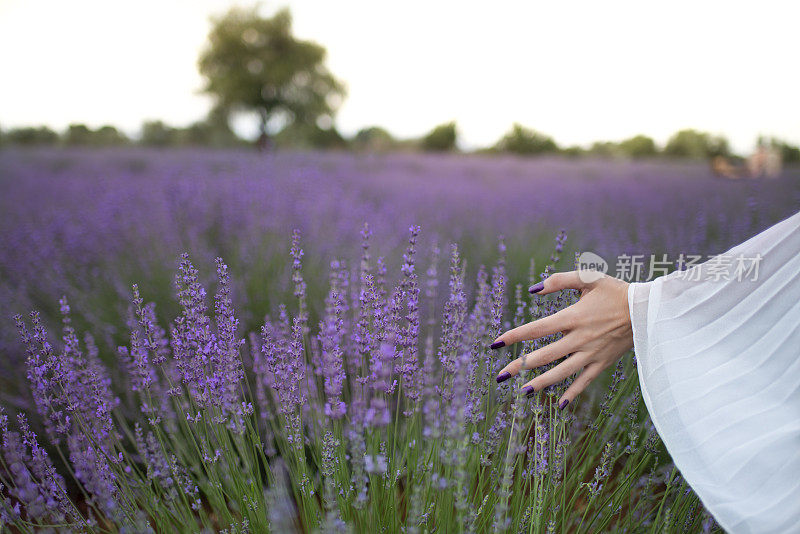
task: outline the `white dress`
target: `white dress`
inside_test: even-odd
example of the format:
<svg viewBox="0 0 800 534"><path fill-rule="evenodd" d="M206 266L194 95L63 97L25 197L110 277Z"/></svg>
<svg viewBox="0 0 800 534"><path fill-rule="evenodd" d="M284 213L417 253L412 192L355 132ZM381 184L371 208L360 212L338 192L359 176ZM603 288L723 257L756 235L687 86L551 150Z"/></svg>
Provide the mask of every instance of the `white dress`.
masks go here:
<svg viewBox="0 0 800 534"><path fill-rule="evenodd" d="M730 533L800 533L800 212L733 248L699 265L642 283L630 283L628 297L642 397L657 430L678 469L720 525Z"/></svg>

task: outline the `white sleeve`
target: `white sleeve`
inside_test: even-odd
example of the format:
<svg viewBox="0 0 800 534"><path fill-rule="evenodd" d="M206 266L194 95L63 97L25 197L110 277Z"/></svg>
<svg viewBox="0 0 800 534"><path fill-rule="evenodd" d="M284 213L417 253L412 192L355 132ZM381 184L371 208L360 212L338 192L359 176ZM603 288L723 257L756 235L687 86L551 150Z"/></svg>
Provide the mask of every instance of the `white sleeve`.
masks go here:
<svg viewBox="0 0 800 534"><path fill-rule="evenodd" d="M730 533L800 533L800 212L736 247L700 265L643 283L631 283L628 297L642 397L655 426L676 466L720 525ZM747 267L757 266L757 271L734 276L736 264ZM730 260L728 281L719 272Z"/></svg>

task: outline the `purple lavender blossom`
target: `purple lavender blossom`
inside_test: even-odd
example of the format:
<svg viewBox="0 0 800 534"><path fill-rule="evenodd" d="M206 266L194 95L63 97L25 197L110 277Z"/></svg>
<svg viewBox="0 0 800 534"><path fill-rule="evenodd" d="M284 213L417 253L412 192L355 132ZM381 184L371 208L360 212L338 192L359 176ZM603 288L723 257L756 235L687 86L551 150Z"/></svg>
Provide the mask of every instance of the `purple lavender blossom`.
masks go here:
<svg viewBox="0 0 800 534"><path fill-rule="evenodd" d="M341 293L341 284L340 265L337 260L331 263L331 288L326 301L326 314L320 324L320 332L318 336L321 345L322 355L322 374L324 378L324 387L327 400L325 404L325 414L334 418L342 418L346 412L346 405L341 399L344 382L346 378L344 369L342 345L344 337L344 299Z"/></svg>
<svg viewBox="0 0 800 534"><path fill-rule="evenodd" d="M401 363L397 366L396 371L402 378L402 391L411 404L411 408L404 411L404 415L409 416L417 410L423 385L418 353L420 321L419 302L420 289L415 265L416 243L420 230L419 226L412 226L409 230L411 234L408 247L403 257L403 263L401 267L403 278L393 296L390 308L394 313L393 319L397 320L401 323L396 330L398 335Z"/></svg>
<svg viewBox="0 0 800 534"><path fill-rule="evenodd" d="M304 333L306 333L308 314L306 299L306 284L302 275L302 264L301 260L304 254L303 250L300 247L300 231L295 229L292 234L292 242L290 252L293 261L292 268L292 281L294 285L294 296L298 299L299 307L298 318L299 316Z"/></svg>
<svg viewBox="0 0 800 534"><path fill-rule="evenodd" d="M214 373L220 378L217 394L223 414L239 429L243 429L243 422L239 416L241 382L244 377L241 358L241 348L244 344L244 339L237 338L237 332L239 323L234 314L233 305L230 293L230 279L227 267L220 257L216 261L219 286L215 299L215 321L217 329L216 355L214 359L215 366Z"/></svg>
<svg viewBox="0 0 800 534"><path fill-rule="evenodd" d="M661 175L638 178L632 192L610 180L588 182L573 170L555 188L574 199L616 197L625 221L606 221L600 212L572 213L529 193L547 177L524 162L502 161L504 181L521 194L503 201L503 211L486 194L484 180L463 179L472 168L452 161L439 182L419 179L402 165L428 163L391 156L392 165L373 159L358 161L349 156L309 154L289 160L282 154L270 159L218 157L232 167L212 182L199 167L180 172L156 158L149 165L170 180L142 174L134 180L113 170L99 193L101 208L85 206L86 221L56 203L41 211L41 224L18 208L0 216L14 231L1 235L0 297L27 307L43 296L76 295L77 313L61 301L63 332L52 346L43 327L58 322L48 315L34 317L31 333L19 318L33 398L41 419L31 425L64 451L91 512L84 520L136 532L143 502L166 506L188 529L244 525L271 515L274 526L308 530L364 526L364 517L398 518L395 528L481 531L495 519L498 529L534 520L551 531L567 530L559 518L570 511L542 506L554 486L577 491L577 477L562 478L561 470L593 430L587 394L576 405L576 413L546 413L542 405L512 397L512 387L494 385L494 373L516 349L528 351L558 338L554 336L496 354L486 346L502 330L561 309L575 296L568 293L527 301L520 280L534 238L560 225L588 229L569 237L581 246L596 242L598 253L662 241L666 249L690 241L724 243L753 228L712 196L709 208L680 193L681 213L703 223L698 231L670 237L642 223L646 210L667 217L648 197L663 192ZM91 294L128 295L128 274L141 276L142 290L167 310L148 277L187 248L202 266L219 254L233 260L231 274L219 258L213 316L198 271L184 254L176 280L181 315L161 328L152 302L145 303L135 285L129 323L130 342L120 350L128 371L104 368L126 322L99 308ZM42 482L51 474L26 420L16 439L27 456L19 487L37 492L2 487L1 519L24 520L49 514ZM615 374L600 416L608 417L609 406L628 406L628 416L600 420L606 427L629 426L618 438L635 465L652 460L658 437L645 438L636 423L627 359ZM46 180L35 178L16 155L0 164L20 177L20 199L44 196ZM448 294L439 292L438 239L466 244L451 251ZM604 492L615 472L604 459L584 471L590 491ZM71 202L85 196L85 186L67 176L52 188ZM776 198L777 186L754 194L753 213ZM487 262L488 242L501 231L508 238L508 259L503 241ZM87 322L97 335L81 344L74 325ZM495 496L498 480L508 480L500 494L514 503L504 514ZM416 225L404 230L412 219L438 235L430 248ZM557 236L552 262L567 254L565 231ZM130 269L103 271L129 250ZM294 227L304 228L303 248L296 230L287 260L285 236ZM96 171L83 160L76 164L86 175L109 170L99 159ZM272 298L292 291L297 303L286 307ZM618 505L616 496L612 507L587 510L605 520ZM0 327L0 349L16 352ZM322 271L332 257L353 259L331 261L328 289ZM475 173L497 168L477 159ZM30 280L39 280L41 296L32 292ZM505 290L516 288L511 311ZM241 354L242 337L249 339L249 354ZM545 162L552 171L566 168L559 162ZM145 218L134 205L152 207ZM731 201L736 195L708 187ZM365 219L360 242L352 238ZM266 315L260 335L251 331ZM547 265L542 280L557 268ZM775 214L789 205L777 202ZM551 396L567 384L548 389Z"/></svg>
<svg viewBox="0 0 800 534"><path fill-rule="evenodd" d="M55 523L69 522L78 523L80 519L66 492L64 479L56 471L47 453L40 445L35 434L30 430L27 420L22 414L18 414L18 422L21 434L9 431L7 417L0 409L0 437L2 437L2 451L3 459L13 479L14 484L10 489L10 493L24 507L29 519Z"/></svg>

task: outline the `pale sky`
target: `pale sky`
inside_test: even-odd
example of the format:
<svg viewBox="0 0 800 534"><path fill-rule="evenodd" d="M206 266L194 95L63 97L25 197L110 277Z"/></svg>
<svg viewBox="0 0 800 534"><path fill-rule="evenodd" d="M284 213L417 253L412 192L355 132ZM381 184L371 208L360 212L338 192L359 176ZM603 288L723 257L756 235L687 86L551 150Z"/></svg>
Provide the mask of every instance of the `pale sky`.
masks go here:
<svg viewBox="0 0 800 534"><path fill-rule="evenodd" d="M335 120L340 131L349 135L368 125L381 125L399 137L418 136L444 121L457 120L463 149L492 144L516 121L551 135L562 145L587 144L597 140L618 140L641 132L662 143L677 129L692 127L726 135L738 152L749 152L760 133L800 144L800 74L798 68L800 4L789 1L556 1L334 0L295 0L262 4L265 15L287 5L293 14L295 34L326 46L330 70L347 84L349 93ZM219 0L0 0L0 125L4 127L45 124L60 130L75 121L96 127L109 122L134 135L144 119L162 119L171 124L186 125L205 116L211 101L197 92L202 84L195 63L209 29L208 15L221 13L236 2ZM245 132L249 123L240 120L239 131Z"/></svg>

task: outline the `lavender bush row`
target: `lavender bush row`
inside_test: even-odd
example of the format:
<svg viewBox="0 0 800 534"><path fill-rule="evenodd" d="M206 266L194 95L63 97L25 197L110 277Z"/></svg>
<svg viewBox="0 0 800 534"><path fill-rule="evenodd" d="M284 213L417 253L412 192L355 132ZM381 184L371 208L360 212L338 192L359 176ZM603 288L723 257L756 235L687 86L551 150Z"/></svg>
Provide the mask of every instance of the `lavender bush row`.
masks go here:
<svg viewBox="0 0 800 534"><path fill-rule="evenodd" d="M59 343L51 341L38 313L15 320L27 352L27 376L42 432L37 436L25 415L0 415L2 442L0 523L23 532L55 530L67 532L587 532L710 531L714 526L695 495L669 464L641 403L633 356L621 359L600 402L579 398L571 410L559 411L554 402L571 381L553 386L531 400L520 394L519 385L555 364L499 385L493 379L509 359L555 340L552 336L498 353L488 347L502 329L552 313L578 298L573 290L549 297L523 298L522 286L508 283L505 245L501 239L492 269L479 268L474 281L468 280L460 247L431 248L420 262L419 227L411 226L397 276L389 276L386 259L372 253L370 228L363 227L359 260L334 259L329 265L328 288L319 322L311 323L299 231L294 233L290 250L292 302L266 318L260 331L241 337L227 266L218 258L213 311L199 273L186 254L181 257L174 285L180 312L167 324L147 300L147 288L132 286L128 342L117 349L118 366L107 368L91 335L78 336L66 298L61 300L62 330ZM538 275L531 264L530 283L547 277L560 262L566 235L561 233L547 267Z"/></svg>
<svg viewBox="0 0 800 534"><path fill-rule="evenodd" d="M513 283L524 282L530 257L546 262L550 238L559 228L569 229L571 247L596 252L610 261L619 254L686 253L708 254L722 251L795 211L800 199L800 169L789 169L784 179L762 182L733 182L714 180L705 164L673 162L630 162L409 154L296 153L258 154L250 152L166 151L135 149L104 150L0 150L0 302L6 311L0 321L0 400L26 410L26 400L16 387L26 359L10 316L38 308L43 324L51 330L59 325L58 298L69 296L74 326L92 331L103 356L125 339L125 302L132 283L139 282L166 318L181 312L171 294L172 265L180 252L189 251L198 266L212 265L215 257L224 257L232 273L231 288L245 330L257 330L266 310L276 314L279 304L292 297L290 266L284 259L285 238L295 227L303 231L305 252L316 261L306 263L309 318L316 324L324 308L326 270L332 258L353 258L359 253L356 233L365 220L371 224L374 251L385 256L392 285L401 265L405 229L414 222L427 229L419 244L428 251L434 242L459 242L469 278L477 276L477 266L494 262L496 237L503 234L508 245L507 272ZM202 283L213 284L213 269L202 268Z"/></svg>

